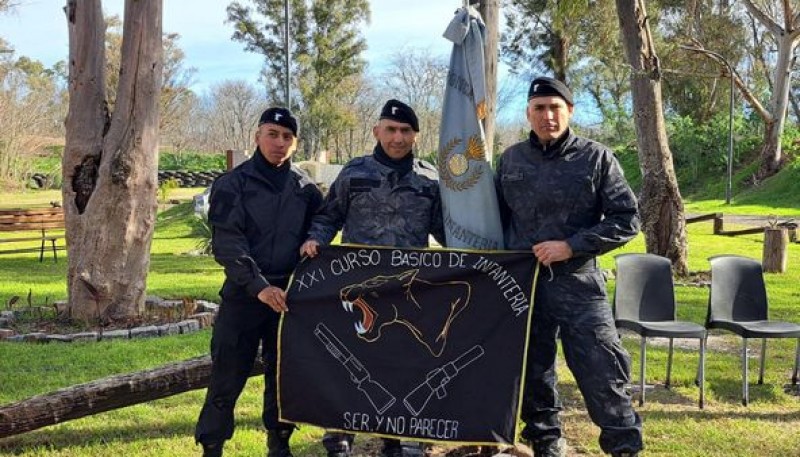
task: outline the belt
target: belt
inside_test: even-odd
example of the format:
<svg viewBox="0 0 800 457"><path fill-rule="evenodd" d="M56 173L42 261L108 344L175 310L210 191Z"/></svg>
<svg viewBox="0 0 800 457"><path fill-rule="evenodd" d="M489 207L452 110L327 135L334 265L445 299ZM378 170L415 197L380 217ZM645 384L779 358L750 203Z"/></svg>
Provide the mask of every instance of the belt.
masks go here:
<svg viewBox="0 0 800 457"><path fill-rule="evenodd" d="M284 275L280 275L264 274L265 279L272 285L284 288L286 287L289 281L291 274Z"/></svg>
<svg viewBox="0 0 800 457"><path fill-rule="evenodd" d="M558 262L550 265L550 270L543 270L543 273L549 274L551 271L553 276L559 276L577 273L589 273L597 270L597 261L595 257L581 257L565 260L567 261Z"/></svg>

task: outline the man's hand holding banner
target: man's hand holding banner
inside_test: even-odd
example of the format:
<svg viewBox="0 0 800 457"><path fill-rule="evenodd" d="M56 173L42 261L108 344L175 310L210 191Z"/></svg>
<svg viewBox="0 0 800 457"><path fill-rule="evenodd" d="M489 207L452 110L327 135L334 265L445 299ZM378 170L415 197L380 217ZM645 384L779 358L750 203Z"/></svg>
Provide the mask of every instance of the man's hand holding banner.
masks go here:
<svg viewBox="0 0 800 457"><path fill-rule="evenodd" d="M280 414L282 421L313 424L328 429L422 440L485 444L514 441L515 436L535 262L530 253L510 252L472 252L449 250L412 250L387 248L326 246L315 259L307 259L298 266L288 290L289 310L281 322L278 379Z"/></svg>

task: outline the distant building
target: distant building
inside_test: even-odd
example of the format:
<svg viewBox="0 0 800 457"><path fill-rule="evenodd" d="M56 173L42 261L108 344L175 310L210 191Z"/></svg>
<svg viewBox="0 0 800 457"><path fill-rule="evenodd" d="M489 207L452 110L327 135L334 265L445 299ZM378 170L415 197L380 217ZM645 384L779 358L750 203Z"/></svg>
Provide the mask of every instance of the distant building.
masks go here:
<svg viewBox="0 0 800 457"><path fill-rule="evenodd" d="M325 194L329 190L332 184L342 169L344 165L322 163L315 161L304 161L302 162L296 162L295 165L307 172L311 178Z"/></svg>

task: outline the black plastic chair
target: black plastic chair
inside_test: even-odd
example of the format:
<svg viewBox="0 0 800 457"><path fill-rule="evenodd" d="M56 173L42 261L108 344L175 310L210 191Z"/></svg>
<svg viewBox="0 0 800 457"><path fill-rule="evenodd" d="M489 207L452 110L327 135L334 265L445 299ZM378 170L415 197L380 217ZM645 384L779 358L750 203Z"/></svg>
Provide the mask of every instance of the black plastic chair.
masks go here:
<svg viewBox="0 0 800 457"><path fill-rule="evenodd" d="M743 340L741 356L743 382L742 389L744 406L749 403L747 344L748 338L762 338L759 380L757 384L763 384L767 338L798 338L792 381L792 386L798 383L798 366L800 366L800 325L789 322L768 320L768 302L761 263L753 259L731 255L709 257L711 265L711 287L706 325L707 329L724 329L739 335Z"/></svg>
<svg viewBox="0 0 800 457"><path fill-rule="evenodd" d="M670 388L671 372L673 357L673 339L678 338L699 339L699 359L697 383L700 389L699 407L704 408L704 372L706 328L699 324L677 320L671 265L669 259L651 254L623 254L615 257L616 263L616 285L614 301L614 319L617 327L630 330L641 336L640 387L641 391L639 405L643 405L645 398L646 344L647 337L660 337L669 338L669 352L665 387Z"/></svg>

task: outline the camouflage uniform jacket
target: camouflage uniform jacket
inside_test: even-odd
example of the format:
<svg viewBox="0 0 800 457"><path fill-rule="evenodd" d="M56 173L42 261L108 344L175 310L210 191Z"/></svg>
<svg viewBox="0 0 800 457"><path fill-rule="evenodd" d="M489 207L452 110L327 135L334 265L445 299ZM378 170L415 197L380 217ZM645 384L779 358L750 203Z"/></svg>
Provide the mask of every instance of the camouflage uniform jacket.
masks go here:
<svg viewBox="0 0 800 457"><path fill-rule="evenodd" d="M294 166L290 168L284 187L280 188L258 169L269 165L257 149L252 158L219 178L213 184L210 198L209 221L212 231L212 248L216 261L224 267L226 277L220 294L225 302L255 302L257 294L269 285L270 278L284 283L300 259L299 248L303 242L312 217L321 204L322 194L305 172Z"/></svg>
<svg viewBox="0 0 800 457"><path fill-rule="evenodd" d="M636 198L623 175L622 169L611 151L599 143L576 136L569 130L550 147L543 148L533 133L529 141L520 142L507 149L499 160L495 177L503 220L506 248L528 250L533 245L544 241L563 240L570 245L575 260L591 258L609 251L626 243L637 234L639 227Z"/></svg>
<svg viewBox="0 0 800 457"><path fill-rule="evenodd" d="M440 243L444 243L441 201L437 182L435 169L416 159L412 170L401 177L396 170L382 164L371 155L352 159L343 169L332 185L321 209L314 217L309 237L324 245L328 245L343 226L342 242L347 243L382 246L423 248L428 246L428 237L431 233Z"/></svg>

